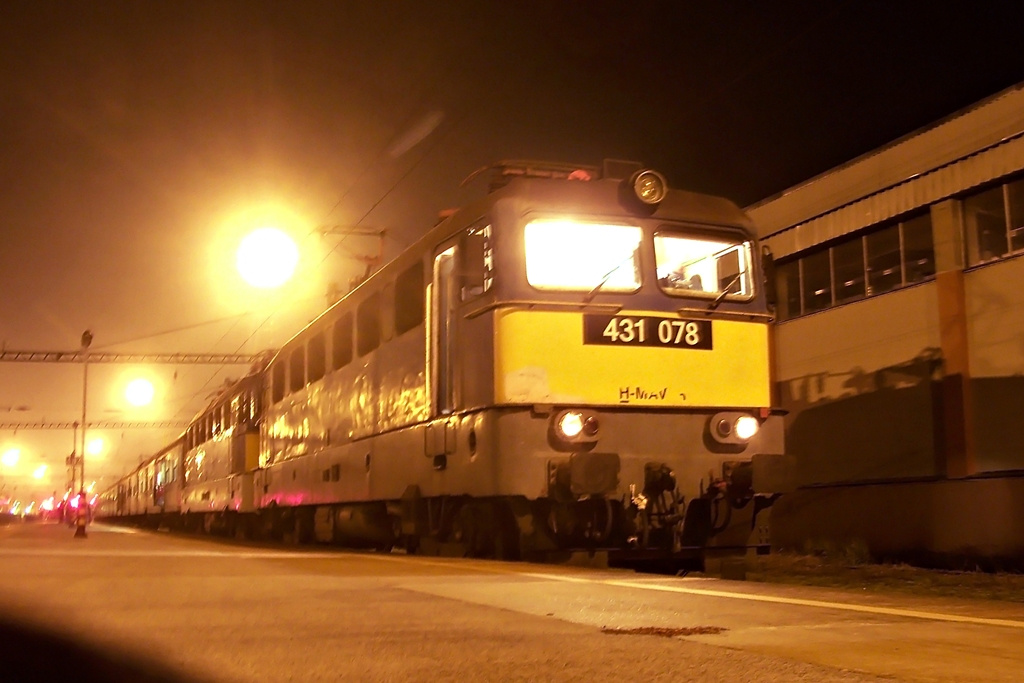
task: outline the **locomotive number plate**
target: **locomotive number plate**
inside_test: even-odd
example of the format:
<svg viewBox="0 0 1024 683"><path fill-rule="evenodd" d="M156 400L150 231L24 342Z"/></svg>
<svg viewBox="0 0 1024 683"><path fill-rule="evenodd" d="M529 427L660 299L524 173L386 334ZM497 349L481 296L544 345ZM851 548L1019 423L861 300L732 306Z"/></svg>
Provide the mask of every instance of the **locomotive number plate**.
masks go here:
<svg viewBox="0 0 1024 683"><path fill-rule="evenodd" d="M583 344L667 347L689 349L712 349L712 326L710 320L692 320L644 316L617 316L590 314L584 314L583 323Z"/></svg>

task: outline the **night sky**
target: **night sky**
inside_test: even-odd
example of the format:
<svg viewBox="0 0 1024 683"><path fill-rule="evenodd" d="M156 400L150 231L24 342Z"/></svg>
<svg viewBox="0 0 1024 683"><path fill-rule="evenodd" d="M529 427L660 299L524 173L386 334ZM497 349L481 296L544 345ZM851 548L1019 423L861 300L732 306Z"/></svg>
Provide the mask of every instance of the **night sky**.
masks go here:
<svg viewBox="0 0 1024 683"><path fill-rule="evenodd" d="M436 213L480 194L481 185L458 186L473 170L502 158L525 158L597 163L604 157L636 159L662 171L674 186L720 194L748 206L1024 80L1020 35L1024 9L988 9L984 3L456 1L428 2L1 1L0 22L0 340L6 349L74 350L84 329L92 329L97 351L252 353L279 344L322 309L328 282L347 283L378 243L364 238L322 238L316 228L338 226L386 230L383 252L391 256L433 224ZM129 367L106 365L89 369L90 419L188 419L238 367L150 368L161 395L147 413L128 413L118 395ZM81 417L81 367L0 363L0 422L70 421ZM279 293L261 294L238 281L232 251L243 232L271 219L294 234L304 251L300 278ZM71 433L0 429L0 451L17 444L25 460L52 466L46 490L63 490ZM174 431L130 430L102 434L110 448L89 472L120 474L173 437ZM21 480L9 471L0 483L8 492Z"/></svg>

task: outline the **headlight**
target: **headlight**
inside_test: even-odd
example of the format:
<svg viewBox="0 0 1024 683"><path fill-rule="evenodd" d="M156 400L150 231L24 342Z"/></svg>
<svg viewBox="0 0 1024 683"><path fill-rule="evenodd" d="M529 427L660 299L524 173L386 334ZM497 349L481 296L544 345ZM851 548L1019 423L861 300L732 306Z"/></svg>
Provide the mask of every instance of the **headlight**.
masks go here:
<svg viewBox="0 0 1024 683"><path fill-rule="evenodd" d="M737 445L744 445L757 434L760 426L759 420L750 414L735 412L719 413L711 417L709 429L713 438L719 443Z"/></svg>
<svg viewBox="0 0 1024 683"><path fill-rule="evenodd" d="M741 439L748 440L756 434L759 428L759 423L757 419L751 416L741 416L735 421L734 430L736 436Z"/></svg>
<svg viewBox="0 0 1024 683"><path fill-rule="evenodd" d="M594 411L582 409L567 409L558 412L554 415L550 423L550 435L555 448L570 449L581 444L592 444L596 442L600 426L599 419Z"/></svg>
<svg viewBox="0 0 1024 683"><path fill-rule="evenodd" d="M572 439L579 435L583 430L583 417L581 413L573 411L567 411L561 415L556 424L560 435L564 438Z"/></svg>
<svg viewBox="0 0 1024 683"><path fill-rule="evenodd" d="M636 196L641 202L647 205L655 205L660 203L665 198L667 191L667 182L661 174L652 170L641 170L634 174L631 180L631 185Z"/></svg>

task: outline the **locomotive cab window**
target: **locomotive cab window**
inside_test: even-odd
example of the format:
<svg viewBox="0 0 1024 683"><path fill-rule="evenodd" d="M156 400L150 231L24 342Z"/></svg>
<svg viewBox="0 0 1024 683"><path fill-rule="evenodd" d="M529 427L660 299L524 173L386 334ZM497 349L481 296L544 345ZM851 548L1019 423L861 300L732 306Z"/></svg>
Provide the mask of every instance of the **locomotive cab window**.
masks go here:
<svg viewBox="0 0 1024 683"><path fill-rule="evenodd" d="M457 254L459 261L458 267L461 287L461 298L463 302L482 295L491 289L493 282L493 256L491 242L491 228L489 223L471 228L464 233L460 239Z"/></svg>
<svg viewBox="0 0 1024 683"><path fill-rule="evenodd" d="M728 299L749 299L753 293L751 247L749 242L730 238L726 236L708 236L659 231L654 237L657 277L662 290L674 296L690 296L714 298L724 295Z"/></svg>
<svg viewBox="0 0 1024 683"><path fill-rule="evenodd" d="M641 275L639 249L643 232L639 226L587 223L565 220L536 220L526 224L524 235L527 279L530 285L540 290L561 290L591 292L635 292L641 285Z"/></svg>

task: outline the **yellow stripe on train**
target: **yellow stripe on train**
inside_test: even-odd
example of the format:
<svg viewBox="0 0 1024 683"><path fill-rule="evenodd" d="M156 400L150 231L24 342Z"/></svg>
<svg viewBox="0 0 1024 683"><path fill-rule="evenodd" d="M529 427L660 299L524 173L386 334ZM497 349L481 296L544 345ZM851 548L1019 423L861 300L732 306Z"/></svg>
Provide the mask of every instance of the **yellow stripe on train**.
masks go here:
<svg viewBox="0 0 1024 683"><path fill-rule="evenodd" d="M685 319L662 313L622 313L594 317L584 344L584 313L529 310L497 310L495 321L495 398L497 403L615 405L637 407L770 406L767 324L728 320L698 321L687 329ZM695 343L703 329L711 330L711 349L702 349ZM637 343L642 333L647 345Z"/></svg>

